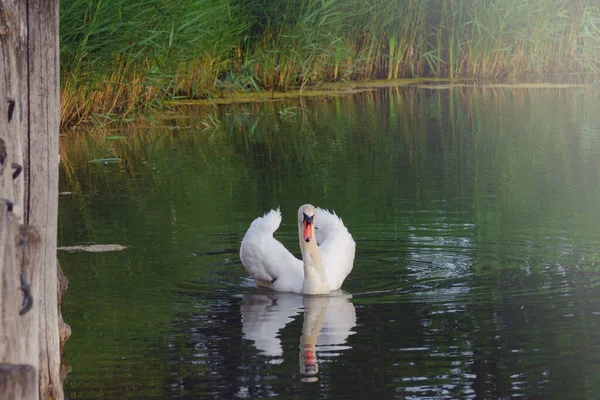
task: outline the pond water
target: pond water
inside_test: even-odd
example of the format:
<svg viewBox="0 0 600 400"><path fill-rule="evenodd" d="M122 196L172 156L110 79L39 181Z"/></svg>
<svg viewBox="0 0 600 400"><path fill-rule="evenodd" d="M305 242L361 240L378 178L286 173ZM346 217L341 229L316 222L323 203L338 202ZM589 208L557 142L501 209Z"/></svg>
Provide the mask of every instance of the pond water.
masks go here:
<svg viewBox="0 0 600 400"><path fill-rule="evenodd" d="M80 136L62 138L61 192L59 216L59 245L122 244L127 250L106 253L60 252L59 259L71 285L62 305L65 319L74 329L65 353L72 370L65 380L66 398L262 398L272 396L306 398L597 398L600 385L600 95L588 88L442 88L396 87L347 96L231 106L181 111L156 128L133 129L103 140ZM257 290L238 259L240 242L252 219L280 206L284 220L275 237L298 255L296 209L306 202L337 211L356 240L356 260L341 294L314 298ZM118 163L88 163L100 157L120 157ZM316 354L305 351L316 344Z"/></svg>

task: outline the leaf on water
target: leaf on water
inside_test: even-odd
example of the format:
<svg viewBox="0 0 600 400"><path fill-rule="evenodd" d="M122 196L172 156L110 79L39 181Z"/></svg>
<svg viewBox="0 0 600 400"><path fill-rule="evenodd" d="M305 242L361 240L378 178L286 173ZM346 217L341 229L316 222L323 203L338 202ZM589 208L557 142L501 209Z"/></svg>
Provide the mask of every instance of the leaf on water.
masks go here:
<svg viewBox="0 0 600 400"><path fill-rule="evenodd" d="M71 252L83 251L90 252L101 252L118 251L122 251L128 247L116 244L94 244L92 245L86 245L68 246L58 247L58 250L66 251Z"/></svg>
<svg viewBox="0 0 600 400"><path fill-rule="evenodd" d="M120 162L122 160L119 158L101 158L99 159L90 160L87 162L91 163L95 163L112 164Z"/></svg>

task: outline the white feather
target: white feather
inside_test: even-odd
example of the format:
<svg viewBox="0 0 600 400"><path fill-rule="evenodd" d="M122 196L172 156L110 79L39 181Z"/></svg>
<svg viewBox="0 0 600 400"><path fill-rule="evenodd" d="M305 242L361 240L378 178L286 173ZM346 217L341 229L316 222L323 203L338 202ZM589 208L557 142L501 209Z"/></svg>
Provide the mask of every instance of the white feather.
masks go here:
<svg viewBox="0 0 600 400"><path fill-rule="evenodd" d="M331 213L327 210L317 208L317 216L315 225L317 230L317 240L319 244L319 250L323 263L328 282L332 291L340 289L344 281L351 271L353 267L353 263L355 255L355 242L340 218L335 213Z"/></svg>

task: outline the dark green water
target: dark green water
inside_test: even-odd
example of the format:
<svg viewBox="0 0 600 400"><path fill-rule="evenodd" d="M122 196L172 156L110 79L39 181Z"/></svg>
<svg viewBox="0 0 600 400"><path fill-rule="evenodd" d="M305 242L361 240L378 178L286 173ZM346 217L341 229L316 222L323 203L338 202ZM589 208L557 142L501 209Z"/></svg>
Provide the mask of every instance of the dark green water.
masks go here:
<svg viewBox="0 0 600 400"><path fill-rule="evenodd" d="M301 103L239 105L210 111L220 122L219 128L205 131L200 111L193 109L169 121L165 127L120 133L128 138L95 142L84 138L63 138L62 192L59 222L59 246L113 242L129 246L125 251L108 253L60 253L60 262L71 283L62 310L74 333L67 345L67 359L73 369L64 384L67 398L306 398L466 398L597 399L600 393L600 95L588 89L398 89L392 88L347 97L306 100ZM292 295L257 292L238 259L239 242L252 219L280 205L284 222L276 237L298 254L295 210L305 202L333 209L341 216L358 244L354 269L343 286L344 294L314 300ZM299 345L319 329L316 374L307 375ZM86 163L97 157L121 157L122 163L107 165Z"/></svg>

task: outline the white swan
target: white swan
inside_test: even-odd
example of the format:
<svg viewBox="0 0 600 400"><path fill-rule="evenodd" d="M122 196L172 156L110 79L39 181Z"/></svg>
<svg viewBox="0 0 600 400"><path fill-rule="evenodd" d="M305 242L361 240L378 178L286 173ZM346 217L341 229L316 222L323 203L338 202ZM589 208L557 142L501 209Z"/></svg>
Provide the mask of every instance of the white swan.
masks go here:
<svg viewBox="0 0 600 400"><path fill-rule="evenodd" d="M340 218L335 213L307 204L300 207L298 211L298 223L302 260L298 260L278 241L272 236L281 223L281 214L279 209L270 211L252 222L241 243L240 256L243 265L259 286L265 286L277 291L312 295L317 294L326 294L339 289L352 268L355 254L355 242Z"/></svg>

